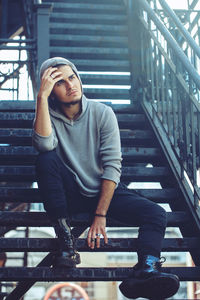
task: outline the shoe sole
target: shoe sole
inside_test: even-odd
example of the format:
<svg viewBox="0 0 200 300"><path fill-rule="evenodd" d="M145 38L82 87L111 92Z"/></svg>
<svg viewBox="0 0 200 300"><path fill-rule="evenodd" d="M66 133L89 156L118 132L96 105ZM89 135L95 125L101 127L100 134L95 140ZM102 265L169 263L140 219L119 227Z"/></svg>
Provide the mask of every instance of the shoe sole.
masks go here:
<svg viewBox="0 0 200 300"><path fill-rule="evenodd" d="M160 277L153 277L145 280L137 279L132 279L131 288L130 286L130 282L127 287L126 280L122 282L119 287L123 295L131 299L136 299L139 297L141 297L153 300L165 299L175 295L179 288L179 282L178 277L172 275L172 277L158 276Z"/></svg>

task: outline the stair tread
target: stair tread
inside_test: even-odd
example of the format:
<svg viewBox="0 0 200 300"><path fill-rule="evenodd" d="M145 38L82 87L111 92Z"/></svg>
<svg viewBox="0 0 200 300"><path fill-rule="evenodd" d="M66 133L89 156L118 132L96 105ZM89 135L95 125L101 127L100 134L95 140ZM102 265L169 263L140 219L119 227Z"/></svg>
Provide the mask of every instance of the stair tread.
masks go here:
<svg viewBox="0 0 200 300"><path fill-rule="evenodd" d="M122 175L121 177L122 181L127 180L133 182L142 181L147 182L145 181L152 182L158 182L170 174L169 172L169 168L167 167L157 167L149 168L141 166L137 167L132 167L128 166L130 167L122 167ZM17 182L22 181L28 182L36 180L35 175L35 167L33 166L20 166L22 165L16 166L8 166L2 165L0 169L0 180L3 181L13 181L13 180Z"/></svg>
<svg viewBox="0 0 200 300"><path fill-rule="evenodd" d="M8 165L20 165L35 164L36 156L38 155L38 151L37 151L31 146L0 146L0 163L2 163ZM161 152L159 148L129 147L122 147L122 151L123 161L125 163L131 162L129 163L138 162L145 162L149 163L154 161L158 162L161 158L162 156Z"/></svg>
<svg viewBox="0 0 200 300"><path fill-rule="evenodd" d="M38 151L34 148L31 146L0 146L0 155L14 155L21 156L30 155L34 155L34 156L38 154ZM156 148L157 147L152 148L136 147L122 147L122 153L123 151L125 156L144 155L144 156L151 155L153 156L161 154L160 153L160 149Z"/></svg>
<svg viewBox="0 0 200 300"><path fill-rule="evenodd" d="M100 53L100 57L103 59L96 58L97 54L95 54L95 58L93 59L88 60L87 58L82 58L81 53L77 55L77 54L70 53L66 54L65 48L56 48L54 49L50 49L50 56L52 57L57 56L61 56L71 60L76 66L79 71L93 71L97 72L101 71L106 72L130 72L130 65L129 60L122 60L120 56L119 55L115 56L115 59L111 58L106 59L105 54L102 58ZM87 56L88 57L86 53L85 56ZM91 52L90 57L92 54ZM116 62L117 59L117 64Z"/></svg>
<svg viewBox="0 0 200 300"><path fill-rule="evenodd" d="M48 251L54 251L58 249L58 238L0 238L0 245L1 251L12 252L10 251L18 252L27 251L31 252ZM124 252L130 251L133 252L137 251L137 238L109 238L108 245L104 244L103 238L101 238L101 247L93 250L89 249L86 242L86 238L80 238L76 240L76 250L83 252L113 252L117 251ZM192 249L199 249L200 245L200 237L192 237L190 238L165 238L162 247L162 251L175 252L183 252L188 251Z"/></svg>
<svg viewBox="0 0 200 300"><path fill-rule="evenodd" d="M34 188L26 187L16 187L12 186L14 187L0 187L0 202L15 202L30 203L30 202L37 203L42 203L39 193L38 189ZM164 203L168 202L173 201L179 197L180 199L180 193L178 189L172 188L167 188L163 189L135 189L135 191L139 193L141 195L155 202Z"/></svg>
<svg viewBox="0 0 200 300"><path fill-rule="evenodd" d="M55 19L61 20L66 19L66 23L71 22L71 20L75 20L76 22L78 19L78 23L83 20L84 21L88 21L88 19L93 20L94 23L96 23L99 19L102 23L103 24L105 20L109 21L109 22L113 20L118 24L122 22L124 22L126 25L127 20L127 16L125 13L125 11L121 12L120 15L117 16L117 19L115 13L114 15L110 14L110 12L105 10L104 14L100 14L96 12L95 13L93 12L90 13L90 11L82 12L66 12L66 11L63 7L63 9L56 8L54 11L54 8L50 16L50 19L51 23Z"/></svg>
<svg viewBox="0 0 200 300"><path fill-rule="evenodd" d="M70 9L79 10L77 11L87 10L85 11L95 10L97 14L100 11L105 11L109 10L110 11L114 11L115 13L123 11L125 11L124 9L125 7L119 3L115 4L116 5L112 4L109 3L105 5L105 2L104 4L95 2L87 4L84 0L84 3L78 2L80 3L70 2L54 2L53 8L54 12L58 8L64 9L68 9L70 12Z"/></svg>
<svg viewBox="0 0 200 300"><path fill-rule="evenodd" d="M7 137L15 137L20 139L23 137L31 138L32 134L32 129L30 128L25 128L21 129L17 128L9 129L11 128L0 128L0 138ZM145 139L143 138L151 139L155 136L153 134L150 130L144 129L142 130L138 129L134 130L130 130L126 129L128 130L122 130L120 131L121 139L131 139L129 140L136 138Z"/></svg>
<svg viewBox="0 0 200 300"><path fill-rule="evenodd" d="M8 128L32 128L35 115L35 113L31 112L0 112L0 127ZM118 120L119 126L124 128L124 126L126 127L131 126L135 128L133 129L139 129L137 128L136 127L136 122L142 129L145 124L145 119L146 121L144 114L139 113L133 114L125 114L117 113L116 111L116 116Z"/></svg>
<svg viewBox="0 0 200 300"><path fill-rule="evenodd" d="M37 280L38 281L120 281L128 277L128 275L132 272L132 268L107 267L91 268L68 268L67 273L65 268L36 267L5 267L0 269L0 277L2 281L20 281L24 280L29 281ZM181 281L198 281L200 276L200 267L163 267L161 271L171 273L177 275Z"/></svg>
<svg viewBox="0 0 200 300"><path fill-rule="evenodd" d="M122 3L121 0L109 0L109 3L108 0L95 0L95 5L96 4L102 4L102 2L105 6L112 3L112 5L118 5ZM77 4L83 3L83 1L81 0L68 0L68 3L79 3ZM85 3L92 3L93 5L94 1L94 0L84 0L84 4ZM65 0L58 0L55 2L59 3L64 3L67 1ZM54 1L47 0L43 0L43 2L54 2Z"/></svg>
<svg viewBox="0 0 200 300"><path fill-rule="evenodd" d="M108 85L125 85L130 86L130 75L114 75L98 74L100 75L94 74L80 74L82 83L85 84L94 84L103 85L101 84Z"/></svg>
<svg viewBox="0 0 200 300"><path fill-rule="evenodd" d="M88 99L100 99L104 100L109 99L121 99L126 100L131 98L130 91L129 89L121 89L107 88L109 89L101 88L87 88L83 87L84 91L84 93Z"/></svg>
<svg viewBox="0 0 200 300"><path fill-rule="evenodd" d="M118 58L121 59L126 59L129 61L128 59L129 51L127 48L120 48L114 47L116 48L106 47L100 47L102 48L96 47L73 47L68 47L67 43L66 42L66 46L61 47L57 46L52 46L50 47L50 51L55 52L55 51L62 52L62 51L66 53L66 54L70 53L77 54L82 54L82 56L83 57L84 57L83 55L86 54L90 57L89 53L97 55L102 55L102 59L105 54L112 54L118 56L116 55L122 56Z"/></svg>
<svg viewBox="0 0 200 300"><path fill-rule="evenodd" d="M18 212L0 211L0 226L31 226L35 227L42 226L46 227L52 226L52 224L47 216L46 212ZM168 224L167 226L173 227L179 226L184 223L189 221L189 217L187 213L183 212L167 212ZM89 223L90 218L89 214L85 213L80 213L82 214L77 214L72 217L74 218L70 221L71 227L78 226L90 226L90 221ZM115 221L108 218L107 223L107 227L132 227L139 226L136 220L132 226Z"/></svg>
<svg viewBox="0 0 200 300"><path fill-rule="evenodd" d="M66 33L75 35L86 34L86 35L90 34L91 35L89 36L99 34L97 35L112 36L118 36L116 37L127 35L128 33L128 29L126 25L120 24L111 24L113 25L105 24L93 24L93 26L90 25L92 24L81 24L71 23L66 24L66 23L61 22L60 23L58 19L57 22L51 22L49 26L50 26L50 34L57 34L55 33L62 34L66 34Z"/></svg>
<svg viewBox="0 0 200 300"><path fill-rule="evenodd" d="M128 46L128 37L123 36L119 37L114 37L98 35L93 36L85 35L76 35L60 34L56 33L58 34L50 34L50 46L58 46L63 47L61 46L74 47L81 47L83 50L83 47L88 47L109 48L113 48L111 49L120 48L125 48L125 50Z"/></svg>
<svg viewBox="0 0 200 300"><path fill-rule="evenodd" d="M35 110L36 101L23 101L1 100L0 103L0 112L6 112L4 111L16 113L21 112L21 113L32 112L32 114ZM134 103L124 105L122 104L115 104L105 103L112 107L115 112L120 113L125 113L129 112L130 113L141 112L142 110L141 106L137 103L133 102ZM81 74L81 79L82 77L83 76L88 77L98 77L105 76L105 75L85 74ZM112 78L114 76L112 75L108 75L108 77ZM125 76L123 75L123 77L127 77Z"/></svg>
<svg viewBox="0 0 200 300"><path fill-rule="evenodd" d="M152 132L146 129L126 130L122 129L121 131L120 129L120 134L122 146L126 144L127 145L132 144L136 146L137 147L142 147L144 142L144 145L150 147L155 145L155 141L154 136ZM31 146L32 144L32 129L22 128L23 129L15 128L0 128L0 143L7 144L5 143L14 144L18 144L21 146ZM141 143L139 146L135 143L139 142Z"/></svg>

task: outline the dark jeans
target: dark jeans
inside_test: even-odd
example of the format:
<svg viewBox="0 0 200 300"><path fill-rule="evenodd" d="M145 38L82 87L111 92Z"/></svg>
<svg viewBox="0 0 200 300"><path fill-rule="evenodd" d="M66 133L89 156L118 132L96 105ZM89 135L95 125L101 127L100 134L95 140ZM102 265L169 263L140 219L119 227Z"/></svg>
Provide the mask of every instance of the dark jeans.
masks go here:
<svg viewBox="0 0 200 300"><path fill-rule="evenodd" d="M74 175L68 170L57 155L55 150L39 154L36 165L36 171L39 189L42 197L45 209L50 219L55 220L62 217L67 218L75 213L87 212L91 214L95 211L98 201L98 197L87 197L80 194L78 186L74 179ZM166 212L162 207L143 197L137 193L128 189L125 185L119 184L118 188L116 189L108 211L107 215L113 219L124 223L128 225L132 225L138 223L140 227L139 229L138 242L138 255L153 255L159 257L166 226Z"/></svg>

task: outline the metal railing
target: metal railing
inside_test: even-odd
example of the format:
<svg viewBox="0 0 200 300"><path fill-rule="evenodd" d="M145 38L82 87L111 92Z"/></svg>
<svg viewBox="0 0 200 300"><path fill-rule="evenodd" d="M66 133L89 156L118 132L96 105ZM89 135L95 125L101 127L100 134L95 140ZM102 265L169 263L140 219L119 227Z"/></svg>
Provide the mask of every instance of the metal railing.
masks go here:
<svg viewBox="0 0 200 300"><path fill-rule="evenodd" d="M8 99L17 100L22 100L19 93L23 94L20 88L20 79L21 75L26 73L26 79L23 80L23 86L25 82L30 86L30 82L32 85L32 92L33 96L30 97L28 85L26 88L27 92L26 100L36 98L39 83L38 74L38 70L42 62L49 57L49 17L52 6L52 3L44 3L40 0L22 0L23 5L24 33L23 31L24 36L17 39L0 40L0 49L1 53L0 68L0 84L1 90L0 97L4 100ZM5 60L3 51L7 51L7 49L11 55ZM12 56L17 57L15 60Z"/></svg>
<svg viewBox="0 0 200 300"><path fill-rule="evenodd" d="M169 6L165 0L151 0L149 2L160 19L165 25L165 26L170 32L189 59L190 61L199 72L200 70L199 66L200 60L200 33L199 29L200 21L200 11L193 8L193 6L188 6L188 10L179 9L174 11Z"/></svg>
<svg viewBox="0 0 200 300"><path fill-rule="evenodd" d="M192 212L198 223L200 229L200 209L199 205L200 193L198 175L200 164L200 83L200 77L197 71L197 65L191 63L191 59L194 59L194 55L198 56L187 37L184 37L188 48L192 49L192 57L187 56L178 44L172 35L160 19L157 9L154 5L156 1L139 0L134 3L140 7L139 20L142 25L141 36L141 66L142 72L140 75L138 89L143 100L142 104L152 124L170 163L172 169L187 200ZM183 30L180 25L179 31Z"/></svg>
<svg viewBox="0 0 200 300"><path fill-rule="evenodd" d="M7 99L12 100L26 100L33 99L32 92L32 86L30 76L29 76L32 66L35 62L32 61L30 57L30 52L35 51L35 41L32 39L27 39L24 37L19 37L15 39L0 39L0 51L1 55L0 64L0 97L2 101Z"/></svg>

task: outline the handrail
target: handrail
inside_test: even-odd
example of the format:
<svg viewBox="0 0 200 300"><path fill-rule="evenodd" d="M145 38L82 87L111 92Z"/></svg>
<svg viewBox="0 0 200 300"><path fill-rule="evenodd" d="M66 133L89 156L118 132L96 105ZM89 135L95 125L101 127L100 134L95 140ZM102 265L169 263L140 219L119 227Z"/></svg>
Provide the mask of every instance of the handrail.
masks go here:
<svg viewBox="0 0 200 300"><path fill-rule="evenodd" d="M178 28L179 30L183 35L189 44L194 50L196 54L200 59L200 48L194 40L189 33L182 24L180 20L174 12L169 6L166 2L165 0L159 0L160 3L163 8L172 19Z"/></svg>
<svg viewBox="0 0 200 300"><path fill-rule="evenodd" d="M194 67L191 64L189 60L180 47L174 38L164 25L157 16L154 11L147 2L146 0L140 0L140 3L141 7L147 11L149 15L152 19L155 24L162 33L174 51L185 67L187 71L191 74L192 74L193 79L199 89L200 89L200 77L198 73Z"/></svg>
<svg viewBox="0 0 200 300"><path fill-rule="evenodd" d="M135 0L135 6L139 7L138 19L142 25L140 41L142 43L136 47L142 50L140 54L141 60L141 78L138 78L138 86L137 90L142 98L142 105L153 127L167 158L170 165L188 204L191 212L200 230L200 205L199 207L200 191L197 172L200 168L200 94L200 77L196 70L174 38L156 14L148 2L155 5L155 1L149 0ZM130 8L131 10L131 2L129 2Z"/></svg>

